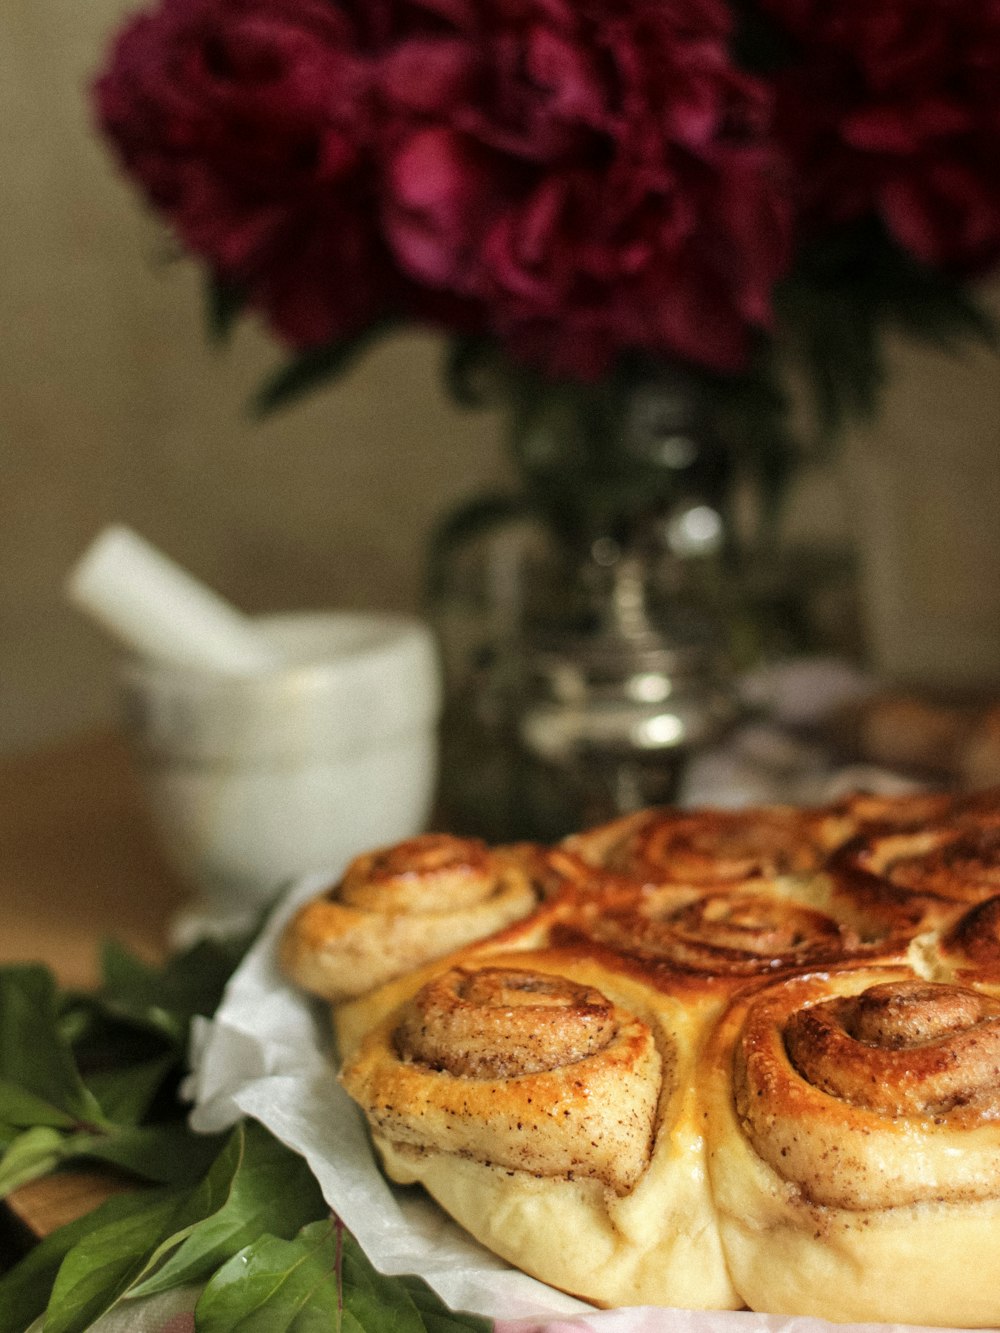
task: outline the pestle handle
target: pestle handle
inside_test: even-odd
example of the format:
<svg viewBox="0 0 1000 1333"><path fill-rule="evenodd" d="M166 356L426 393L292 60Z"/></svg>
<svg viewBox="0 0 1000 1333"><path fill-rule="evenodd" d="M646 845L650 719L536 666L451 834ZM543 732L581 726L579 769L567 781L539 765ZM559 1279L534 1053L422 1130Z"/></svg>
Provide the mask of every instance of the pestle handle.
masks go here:
<svg viewBox="0 0 1000 1333"><path fill-rule="evenodd" d="M248 618L125 525L112 525L99 534L71 571L65 588L70 601L100 624L130 650L139 655L180 666L230 674L251 675L274 669L279 663L279 654Z"/></svg>

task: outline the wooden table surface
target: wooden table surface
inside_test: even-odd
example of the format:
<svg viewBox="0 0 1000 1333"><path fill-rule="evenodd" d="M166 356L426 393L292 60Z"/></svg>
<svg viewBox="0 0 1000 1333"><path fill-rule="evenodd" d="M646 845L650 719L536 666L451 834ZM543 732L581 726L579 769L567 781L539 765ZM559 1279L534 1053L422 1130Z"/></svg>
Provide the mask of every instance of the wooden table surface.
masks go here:
<svg viewBox="0 0 1000 1333"><path fill-rule="evenodd" d="M63 985L86 988L97 982L100 944L112 935L148 961L156 962L167 953L170 923L188 895L160 857L145 811L141 787L122 740L112 733L86 735L46 749L0 760L0 963L39 961L49 965ZM107 1171L66 1171L26 1185L6 1199L6 1220L14 1219L25 1235L42 1236L90 1209L108 1195L130 1186Z"/></svg>
<svg viewBox="0 0 1000 1333"><path fill-rule="evenodd" d="M90 986L96 981L100 941L111 934L151 962L166 951L170 921L185 901L185 891L161 859L145 811L140 783L122 741L113 733L85 735L45 749L0 760L0 963L37 960L50 965L63 985Z"/></svg>

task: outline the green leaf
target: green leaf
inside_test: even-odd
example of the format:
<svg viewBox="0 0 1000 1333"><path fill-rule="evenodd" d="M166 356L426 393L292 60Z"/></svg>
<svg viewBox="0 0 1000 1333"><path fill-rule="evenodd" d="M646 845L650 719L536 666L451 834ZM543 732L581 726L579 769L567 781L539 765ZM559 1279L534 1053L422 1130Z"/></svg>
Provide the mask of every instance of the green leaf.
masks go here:
<svg viewBox="0 0 1000 1333"><path fill-rule="evenodd" d="M103 1069L87 1075L85 1081L107 1119L119 1124L138 1125L144 1117L168 1074L176 1066L176 1057L170 1053L137 1064Z"/></svg>
<svg viewBox="0 0 1000 1333"><path fill-rule="evenodd" d="M832 440L850 421L871 418L876 411L887 374L884 343L887 332L896 328L947 352L972 339L995 347L998 335L996 323L965 283L932 266L922 264L892 238L878 218L869 217L826 232L801 250L795 269L775 294L781 341L801 363L811 388L821 439Z"/></svg>
<svg viewBox="0 0 1000 1333"><path fill-rule="evenodd" d="M309 1224L291 1241L262 1235L226 1263L209 1281L196 1307L195 1317L198 1333L328 1333L332 1329L357 1329L355 1321L341 1318L341 1299L338 1280L339 1234L335 1222L328 1220Z"/></svg>
<svg viewBox="0 0 1000 1333"><path fill-rule="evenodd" d="M66 1256L55 1283L47 1312L46 1333L74 1333L116 1306L126 1296L148 1296L206 1278L252 1240L266 1233L293 1236L305 1222L326 1211L322 1196L305 1162L256 1124L237 1125L202 1182L194 1190L153 1193L149 1210L138 1209L129 1216L133 1231L126 1235L115 1219L86 1233ZM150 1160L150 1148L136 1154L138 1162ZM216 1138L203 1141L217 1148Z"/></svg>
<svg viewBox="0 0 1000 1333"><path fill-rule="evenodd" d="M507 370L494 339L478 335L456 335L446 343L443 370L443 382L452 399L462 408L477 409L496 405L503 400Z"/></svg>
<svg viewBox="0 0 1000 1333"><path fill-rule="evenodd" d="M99 1130L67 1134L43 1125L26 1130L12 1140L0 1159L0 1199L22 1185L75 1160L103 1163L155 1184L191 1185L202 1177L218 1147L218 1140L194 1135L178 1122L163 1125L110 1127Z"/></svg>
<svg viewBox="0 0 1000 1333"><path fill-rule="evenodd" d="M143 1192L140 1197L151 1200L148 1210L139 1209L133 1218L135 1233L124 1237L115 1222L88 1232L72 1250L58 1274L48 1309L46 1331L54 1327L61 1333L87 1327L90 1322L114 1308L120 1300L132 1294L146 1276L153 1272L164 1256L181 1245L204 1215L206 1206L213 1207L212 1192L224 1190L224 1181L231 1179L239 1153L232 1145L240 1143L241 1133L235 1130L206 1178L196 1189L178 1188L169 1191ZM168 1128L177 1136L185 1133L194 1144L198 1138L180 1125ZM148 1162L151 1150L148 1143L137 1151L137 1161ZM211 1138L203 1141L217 1150L219 1140ZM162 1286L179 1285L183 1279Z"/></svg>
<svg viewBox="0 0 1000 1333"><path fill-rule="evenodd" d="M124 1194L113 1196L84 1217L63 1226L36 1244L20 1262L0 1279L0 1328L5 1333L19 1333L44 1312L57 1274L67 1254L88 1234L112 1223L146 1213L153 1200L148 1192L138 1194Z"/></svg>
<svg viewBox="0 0 1000 1333"><path fill-rule="evenodd" d="M222 343L228 340L238 319L247 305L244 291L234 283L229 282L215 274L209 274L205 290L205 309L208 332L213 342Z"/></svg>
<svg viewBox="0 0 1000 1333"><path fill-rule="evenodd" d="M186 1053L190 1022L194 1015L210 1016L219 1005L226 983L255 935L256 931L237 938L224 940L203 940L188 950L173 956L162 969L152 968L135 958L114 941L105 943L102 952L103 985L97 998L107 1016L139 1025L167 1039L178 1052Z"/></svg>
<svg viewBox="0 0 1000 1333"><path fill-rule="evenodd" d="M487 1333L492 1323L480 1317L450 1311L421 1279L384 1277L374 1269L356 1242L335 1218L310 1223L290 1242L263 1235L223 1266L208 1283L195 1311L198 1333L327 1333L332 1328L348 1333L459 1333L459 1329Z"/></svg>
<svg viewBox="0 0 1000 1333"><path fill-rule="evenodd" d="M0 1119L5 1125L22 1128L44 1125L55 1128L71 1129L77 1123L76 1119L18 1084L5 1079L0 1079Z"/></svg>
<svg viewBox="0 0 1000 1333"><path fill-rule="evenodd" d="M59 1270L46 1311L45 1333L80 1333L115 1304L129 1289L161 1241L176 1229L176 1219L187 1198L185 1193L169 1192L165 1195L158 1192L143 1208L124 1218L117 1218L89 1232L68 1252Z"/></svg>
<svg viewBox="0 0 1000 1333"><path fill-rule="evenodd" d="M75 1120L101 1121L100 1108L81 1080L71 1049L60 1032L55 980L47 969L38 965L18 965L0 968L0 1078Z"/></svg>
<svg viewBox="0 0 1000 1333"><path fill-rule="evenodd" d="M26 1130L13 1139L0 1159L0 1198L6 1197L9 1193L30 1181L42 1177L73 1156L82 1155L100 1141L98 1136L88 1132L66 1135L44 1124Z"/></svg>
<svg viewBox="0 0 1000 1333"><path fill-rule="evenodd" d="M318 1186L305 1161L252 1121L238 1126L190 1204L194 1218L186 1233L171 1238L171 1248L182 1242L155 1272L136 1287L135 1295L151 1295L181 1284L203 1280L225 1261L264 1232L283 1238L294 1236L304 1224L324 1215L327 1210Z"/></svg>
<svg viewBox="0 0 1000 1333"><path fill-rule="evenodd" d="M170 1122L160 1125L114 1127L108 1132L64 1154L64 1159L79 1157L111 1165L152 1183L191 1186L202 1177L219 1149L219 1138L195 1135L181 1122Z"/></svg>
<svg viewBox="0 0 1000 1333"><path fill-rule="evenodd" d="M423 1279L413 1276L387 1277L377 1272L351 1234L343 1231L341 1261L343 1306L345 1314L352 1317L360 1329L371 1331L391 1328L398 1333L455 1333L459 1330L473 1330L477 1333L488 1333L493 1322L480 1316L450 1310Z"/></svg>
<svg viewBox="0 0 1000 1333"><path fill-rule="evenodd" d="M179 1050L186 1042L190 1013L188 1005L184 1003L178 1014L173 998L168 996L160 973L131 955L115 941L107 941L102 948L101 963L103 982L98 998L110 1015L143 1026L167 1039Z"/></svg>
<svg viewBox="0 0 1000 1333"><path fill-rule="evenodd" d="M398 320L386 318L374 322L356 336L303 351L282 367L265 382L254 400L253 411L256 416L265 417L279 408L286 406L323 384L337 378L376 343L398 326Z"/></svg>
<svg viewBox="0 0 1000 1333"><path fill-rule="evenodd" d="M492 1321L466 1312L456 1312L447 1307L423 1279L410 1275L405 1275L394 1279L404 1286L428 1333L456 1333L460 1330L473 1330L477 1333L489 1333L493 1326Z"/></svg>
<svg viewBox="0 0 1000 1333"><path fill-rule="evenodd" d="M104 1071L121 1069L170 1055L180 1069L182 1054L174 1040L158 1030L151 1030L144 1021L133 1019L122 1013L112 1013L107 1005L95 994L70 992L61 997L59 1028L62 1039L72 1047L78 1068L89 1087L92 1076Z"/></svg>

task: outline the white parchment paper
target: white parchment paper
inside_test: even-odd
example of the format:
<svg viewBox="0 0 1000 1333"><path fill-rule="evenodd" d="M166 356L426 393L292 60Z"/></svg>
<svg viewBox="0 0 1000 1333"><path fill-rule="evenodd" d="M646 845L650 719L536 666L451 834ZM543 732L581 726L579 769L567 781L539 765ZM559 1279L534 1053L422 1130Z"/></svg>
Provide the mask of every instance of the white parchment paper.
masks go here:
<svg viewBox="0 0 1000 1333"><path fill-rule="evenodd" d="M908 1333L904 1325L833 1325L812 1318L643 1308L600 1312L515 1270L472 1240L419 1190L390 1187L375 1164L359 1111L337 1084L322 1007L314 1005L282 979L276 964L276 941L293 908L329 884L329 877L294 885L231 981L214 1020L198 1022L193 1041L193 1071L185 1089L194 1104L190 1122L197 1131L218 1133L245 1115L255 1119L307 1160L331 1208L337 1212L377 1269L387 1274L410 1273L422 1276L452 1308L476 1312L500 1321L499 1333L567 1333L573 1330L615 1333L848 1333L851 1328L873 1333Z"/></svg>

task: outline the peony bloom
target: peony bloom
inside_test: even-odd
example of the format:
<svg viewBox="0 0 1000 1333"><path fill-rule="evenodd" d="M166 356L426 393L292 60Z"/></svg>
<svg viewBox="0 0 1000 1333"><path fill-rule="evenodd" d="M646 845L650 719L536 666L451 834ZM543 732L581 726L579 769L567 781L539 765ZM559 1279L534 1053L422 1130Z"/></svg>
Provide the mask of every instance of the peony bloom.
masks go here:
<svg viewBox="0 0 1000 1333"><path fill-rule="evenodd" d="M793 47L790 61L776 79L779 130L803 184L804 223L812 232L874 212L904 249L929 264L968 273L983 271L1000 256L1000 0L760 0L762 8L790 34Z"/></svg>
<svg viewBox="0 0 1000 1333"><path fill-rule="evenodd" d="M427 288L442 284L482 304L488 326L513 354L553 374L589 379L606 372L620 351L637 348L684 358L717 369L736 369L746 358L749 330L769 325L772 288L789 263L792 208L782 161L768 139L769 105L763 87L735 67L729 55L730 14L721 0L457 0L446 5L398 6L403 25L380 61L380 87L386 110L381 205L386 235L402 267Z"/></svg>
<svg viewBox="0 0 1000 1333"><path fill-rule="evenodd" d="M383 311L393 291L393 274L373 220L371 80L347 12L325 0L166 0L152 13L138 17L122 31L96 91L98 115L127 169L170 223L181 243L226 281L238 285L286 341L301 346L356 333Z"/></svg>
<svg viewBox="0 0 1000 1333"><path fill-rule="evenodd" d="M240 288L288 342L300 347L346 336L389 312L494 335L512 356L554 375L593 379L609 370L621 352L638 349L729 370L744 363L752 331L769 326L772 288L790 263L791 193L781 157L768 137L770 108L765 86L733 65L730 14L724 0L160 0L159 8L126 27L96 88L100 119L127 168L189 249Z"/></svg>

